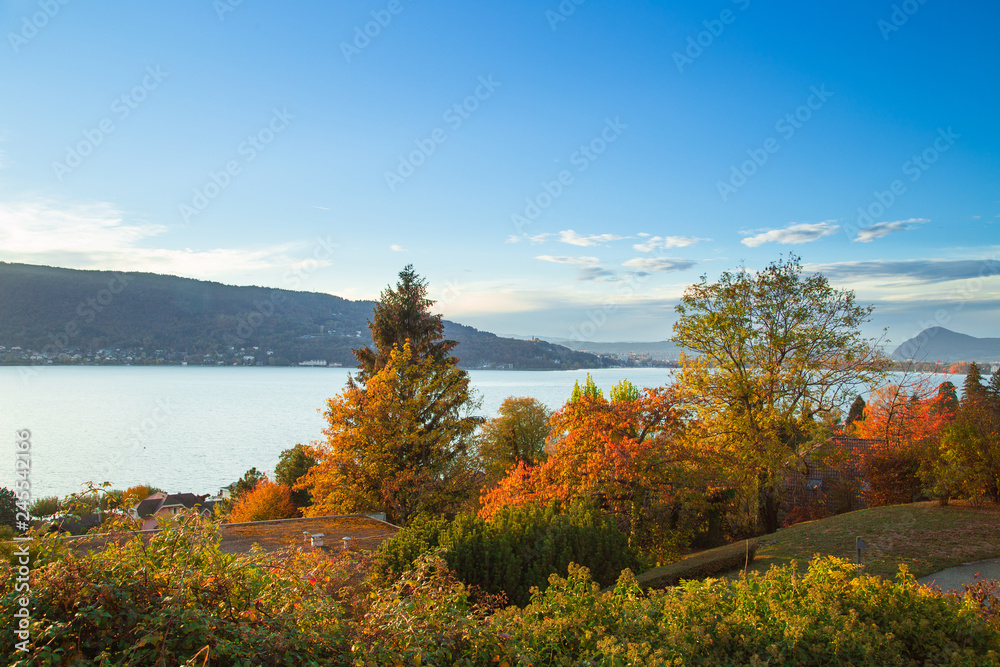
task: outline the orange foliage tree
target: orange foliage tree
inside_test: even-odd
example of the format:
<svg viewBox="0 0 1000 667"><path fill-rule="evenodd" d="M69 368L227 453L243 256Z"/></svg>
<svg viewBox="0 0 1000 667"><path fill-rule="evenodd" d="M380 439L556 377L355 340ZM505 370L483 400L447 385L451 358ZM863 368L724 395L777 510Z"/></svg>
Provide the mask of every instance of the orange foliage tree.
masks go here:
<svg viewBox="0 0 1000 667"><path fill-rule="evenodd" d="M954 418L949 393L925 380L907 386L891 385L874 390L866 406L864 419L852 424L854 434L859 437L872 439L876 444L864 453L862 463L869 486L865 493L867 502L873 506L911 502L926 487L933 490L940 454L940 442L945 429Z"/></svg>
<svg viewBox="0 0 1000 667"><path fill-rule="evenodd" d="M229 515L228 523L238 523L292 518L298 516L299 512L292 499L290 487L277 483L265 478L250 491L243 494L234 506Z"/></svg>
<svg viewBox="0 0 1000 667"><path fill-rule="evenodd" d="M457 366L455 358L441 363L429 356L419 357L408 342L401 348L393 348L386 365L367 378L364 388L352 382L340 395L328 400L325 415L330 427L324 430L327 439L304 449L318 463L297 481L295 488L309 491L314 501L305 511L310 516L364 512L382 509L390 521L403 525L417 513L448 514L469 494L467 488L475 479L468 463L468 443L477 423L466 414L473 402L467 374Z"/></svg>
<svg viewBox="0 0 1000 667"><path fill-rule="evenodd" d="M588 377L587 389L575 390L573 398L552 416L546 447L549 458L533 467L521 462L495 487L485 492L481 499L480 515L488 519L505 506L522 506L535 503L545 504L554 500L567 502L580 498L597 500L628 523L627 529L635 538L644 509L676 501L684 457L678 438L672 437L681 428L674 391L669 388L646 389L641 392L625 380L614 389L610 400L604 398Z"/></svg>

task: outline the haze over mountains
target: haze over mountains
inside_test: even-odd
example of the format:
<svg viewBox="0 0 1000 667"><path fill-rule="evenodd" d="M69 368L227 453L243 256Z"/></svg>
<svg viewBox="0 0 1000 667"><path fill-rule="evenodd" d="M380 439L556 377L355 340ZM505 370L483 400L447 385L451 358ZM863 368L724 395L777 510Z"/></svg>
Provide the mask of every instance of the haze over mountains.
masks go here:
<svg viewBox="0 0 1000 667"><path fill-rule="evenodd" d="M351 349L372 343L367 325L375 304L371 301L352 301L328 294L255 287L240 287L167 275L79 270L0 262L0 345L7 347L7 361L22 361L22 356L10 357L11 346L44 353L47 359L78 355L85 359L87 351L126 350L116 356L102 355L102 360L122 360L124 355L143 362L231 363L234 359L254 365L289 365L316 359L352 367L356 361ZM460 342L454 353L464 368L566 369L603 367L611 362L549 342L507 339L453 322L445 321L445 337Z"/></svg>

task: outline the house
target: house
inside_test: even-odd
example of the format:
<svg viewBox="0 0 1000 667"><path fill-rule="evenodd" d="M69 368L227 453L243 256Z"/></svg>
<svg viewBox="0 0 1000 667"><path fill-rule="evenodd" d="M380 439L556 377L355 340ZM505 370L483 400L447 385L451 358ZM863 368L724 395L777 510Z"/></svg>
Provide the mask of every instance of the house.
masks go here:
<svg viewBox="0 0 1000 667"><path fill-rule="evenodd" d="M170 517L186 509L199 508L202 513L210 517L217 501L207 500L208 496L188 493L172 494L158 492L150 495L133 506L129 511L131 517L142 521L142 530L157 528L157 519L164 517Z"/></svg>

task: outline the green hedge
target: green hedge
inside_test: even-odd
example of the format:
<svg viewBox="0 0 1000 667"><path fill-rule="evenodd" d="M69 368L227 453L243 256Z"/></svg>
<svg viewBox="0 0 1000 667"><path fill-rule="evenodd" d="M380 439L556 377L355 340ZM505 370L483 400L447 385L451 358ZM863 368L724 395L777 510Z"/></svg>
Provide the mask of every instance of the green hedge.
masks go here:
<svg viewBox="0 0 1000 667"><path fill-rule="evenodd" d="M381 545L376 554L377 571L385 578L397 576L409 568L420 554L440 546L443 558L461 581L489 595L504 593L510 602L524 606L529 600L531 587L544 588L551 574L565 574L570 563L578 563L588 567L596 581L606 585L614 583L624 568L638 568L638 555L628 544L627 536L620 531L612 518L583 504L574 504L562 511L557 503L544 507L506 508L487 521L474 515L460 515L450 523L437 519L418 520Z"/></svg>

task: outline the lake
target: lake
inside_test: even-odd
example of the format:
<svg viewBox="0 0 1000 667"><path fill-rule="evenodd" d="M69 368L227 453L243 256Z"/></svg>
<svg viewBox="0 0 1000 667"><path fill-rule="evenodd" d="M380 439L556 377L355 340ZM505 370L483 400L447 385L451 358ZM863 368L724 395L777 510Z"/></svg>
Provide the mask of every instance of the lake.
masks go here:
<svg viewBox="0 0 1000 667"><path fill-rule="evenodd" d="M165 367L0 367L0 437L10 443L1 450L8 453L0 459L0 486L13 488L15 430L31 430L32 498L78 492L82 483L110 481L116 489L144 483L172 492L215 493L252 467L271 472L282 450L321 438L325 423L320 412L326 400L343 390L349 368ZM568 399L576 380L584 381L587 371L479 371L469 372L474 387L482 399L481 415L493 417L504 398L511 396L532 396L555 410ZM670 368L592 369L595 382L607 395L610 387L626 377L640 387L664 385L670 381Z"/></svg>
<svg viewBox="0 0 1000 667"><path fill-rule="evenodd" d="M215 493L251 468L271 472L282 450L321 438L325 422L320 412L326 400L343 390L350 369L164 366L42 367L0 367L0 436L7 441L5 461L0 457L0 486L13 488L15 431L26 428L32 432L32 496L65 495L79 490L81 483L110 481L116 489L144 483L172 492ZM471 383L483 401L479 414L492 418L506 396L535 397L553 410L565 404L576 381L583 382L588 371L500 371L470 370ZM673 370L658 368L589 370L606 397L611 387L625 377L642 388L669 384ZM965 376L927 376L936 384L948 379L960 387Z"/></svg>

